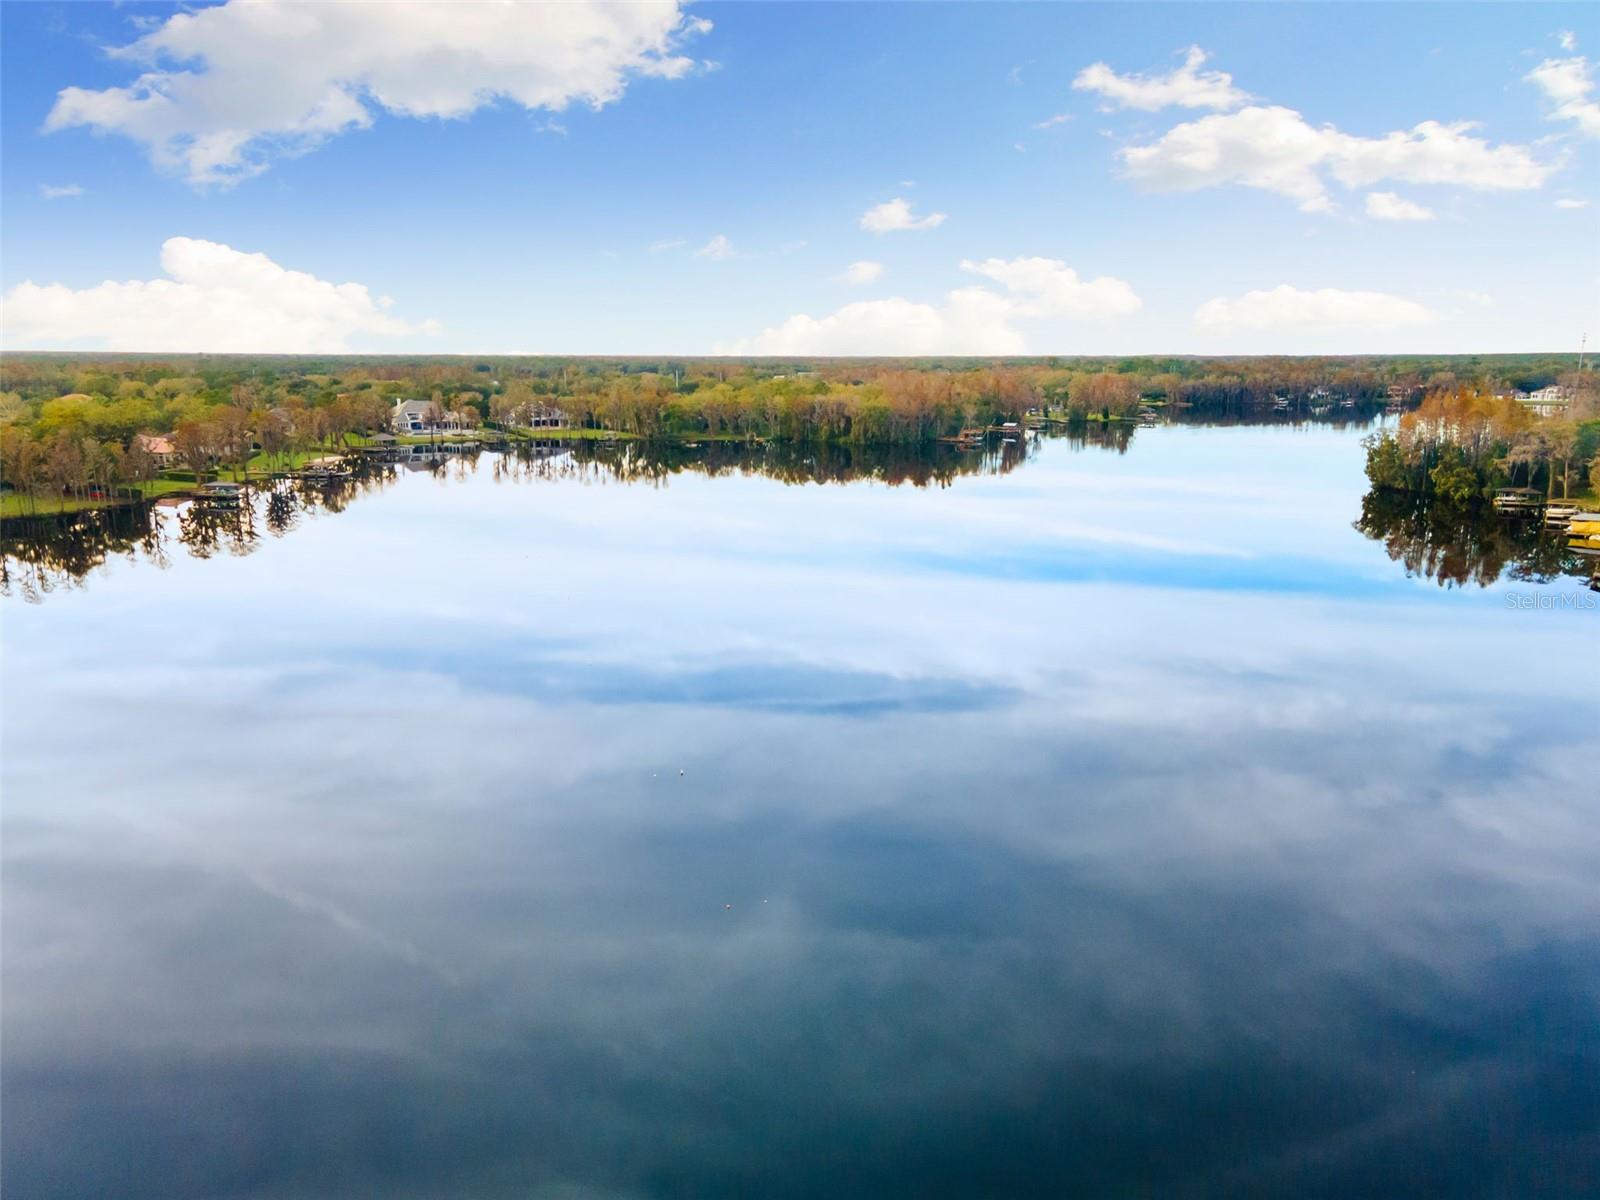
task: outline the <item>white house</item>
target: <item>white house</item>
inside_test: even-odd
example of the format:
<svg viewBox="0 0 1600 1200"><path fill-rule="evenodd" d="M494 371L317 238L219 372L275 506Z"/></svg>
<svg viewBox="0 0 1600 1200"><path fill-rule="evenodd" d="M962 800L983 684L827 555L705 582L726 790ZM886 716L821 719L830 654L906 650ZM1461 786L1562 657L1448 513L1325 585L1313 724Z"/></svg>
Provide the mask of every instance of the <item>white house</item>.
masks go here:
<svg viewBox="0 0 1600 1200"><path fill-rule="evenodd" d="M562 428L568 424L568 415L558 407L538 402L532 402L516 412L515 418L526 427L535 428Z"/></svg>
<svg viewBox="0 0 1600 1200"><path fill-rule="evenodd" d="M476 428L479 422L473 419L477 412L443 410L432 401L416 400L398 400L391 410L391 426L397 434L417 434L467 430Z"/></svg>
<svg viewBox="0 0 1600 1200"><path fill-rule="evenodd" d="M1541 416L1550 416L1565 413L1570 405L1571 396L1568 390L1558 385L1551 385L1529 393L1519 393L1516 397L1517 401Z"/></svg>
<svg viewBox="0 0 1600 1200"><path fill-rule="evenodd" d="M391 412L391 425L395 432L401 434L426 432L430 429L429 414L433 406L432 401L416 400L397 400Z"/></svg>

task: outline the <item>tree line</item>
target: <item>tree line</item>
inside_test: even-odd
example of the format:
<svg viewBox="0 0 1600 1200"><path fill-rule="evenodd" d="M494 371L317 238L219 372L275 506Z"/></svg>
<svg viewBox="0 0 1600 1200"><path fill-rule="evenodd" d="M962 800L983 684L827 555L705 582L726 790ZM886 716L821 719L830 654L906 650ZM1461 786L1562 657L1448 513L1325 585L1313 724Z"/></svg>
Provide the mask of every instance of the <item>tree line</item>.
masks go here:
<svg viewBox="0 0 1600 1200"><path fill-rule="evenodd" d="M544 426L557 413L563 423L649 440L708 439L915 447L975 429L1043 419L1080 423L1131 418L1147 405L1227 420L1292 405L1296 412L1334 403L1367 411L1392 401L1473 388L1485 394L1557 381L1566 368L1562 357L1549 355L1436 358L1206 358L826 359L822 360L165 356L14 354L0 361L0 482L30 507L142 492L164 465L149 450L149 436L168 438L177 467L197 482L224 468L238 472L259 456L272 469L310 451L387 429L396 400L423 400L433 426L514 428ZM1524 478L1560 458L1557 434L1548 451L1518 447L1515 473Z"/></svg>
<svg viewBox="0 0 1600 1200"><path fill-rule="evenodd" d="M1396 427L1367 439L1366 474L1374 487L1436 498L1455 505L1470 505L1487 499L1500 487L1526 487L1541 490L1553 498L1570 498L1600 488L1600 391L1592 377L1575 382L1567 416L1543 418L1524 404L1481 388L1464 386L1430 392L1415 410L1404 414Z"/></svg>

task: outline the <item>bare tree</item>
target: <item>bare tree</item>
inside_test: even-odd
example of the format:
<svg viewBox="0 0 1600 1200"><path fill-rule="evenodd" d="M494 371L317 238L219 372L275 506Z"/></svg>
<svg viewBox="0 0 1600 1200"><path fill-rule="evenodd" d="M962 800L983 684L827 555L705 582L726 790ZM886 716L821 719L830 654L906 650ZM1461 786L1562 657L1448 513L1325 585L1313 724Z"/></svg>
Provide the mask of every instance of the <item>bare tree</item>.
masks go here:
<svg viewBox="0 0 1600 1200"><path fill-rule="evenodd" d="M196 484L204 482L204 477L210 470L216 458L217 437L215 427L208 422L191 420L181 423L173 433L174 445L180 457L194 471Z"/></svg>

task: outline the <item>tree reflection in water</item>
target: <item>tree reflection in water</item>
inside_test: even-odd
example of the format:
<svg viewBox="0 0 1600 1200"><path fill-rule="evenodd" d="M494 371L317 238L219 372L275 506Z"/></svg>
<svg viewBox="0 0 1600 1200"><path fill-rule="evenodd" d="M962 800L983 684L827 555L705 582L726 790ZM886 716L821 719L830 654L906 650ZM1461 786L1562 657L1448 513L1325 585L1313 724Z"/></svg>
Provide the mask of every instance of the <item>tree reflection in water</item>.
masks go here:
<svg viewBox="0 0 1600 1200"><path fill-rule="evenodd" d="M1363 498L1361 515L1353 526L1367 537L1383 543L1391 559L1403 565L1408 576L1432 579L1442 587L1488 586L1503 578L1544 584L1565 575L1588 579L1595 573L1596 561L1572 550L1563 531L1547 528L1538 517L1509 518L1484 505L1463 506L1419 495L1375 488Z"/></svg>
<svg viewBox="0 0 1600 1200"><path fill-rule="evenodd" d="M354 500L392 484L404 472L424 472L445 480L466 478L487 465L497 482L590 481L664 486L674 474L762 476L788 484L842 484L867 480L891 486L949 487L962 477L1004 475L1025 464L1043 442L1040 434L992 440L975 451L941 443L920 450L843 445L710 441L666 445L632 441L524 440L492 448L471 444L403 447L361 464L350 477L326 481L278 480L251 485L244 500L235 507L189 502L140 505L5 522L0 593L36 603L58 588L76 586L114 557L122 556L166 567L174 540L196 558L254 553L263 532L281 538L318 513L340 513ZM1544 583L1564 574L1589 578L1595 562L1569 550L1565 538L1533 521L1508 521L1485 509L1464 509L1377 490L1367 493L1355 529L1378 542L1412 575L1424 576L1446 586L1489 585L1502 577ZM1046 437L1074 448L1127 453L1137 432L1133 424L1085 424L1052 430Z"/></svg>
<svg viewBox="0 0 1600 1200"><path fill-rule="evenodd" d="M208 558L220 552L242 557L257 549L262 529L279 538L296 527L304 513L341 512L352 499L382 487L396 478L393 466L369 463L349 478L323 482L279 480L251 486L238 504L231 506L189 501L126 505L62 515L41 516L6 521L3 553L0 557L0 595L14 595L35 604L58 588L78 586L113 557L136 558L162 569L170 565L169 545L175 540L194 558Z"/></svg>
<svg viewBox="0 0 1600 1200"><path fill-rule="evenodd" d="M948 486L961 475L1005 474L1024 462L1037 439L1019 438L968 451L942 445L921 452L841 446L799 446L728 442L659 446L636 442L524 441L493 449L472 445L409 447L361 465L351 477L327 481L277 480L251 485L244 500L234 507L201 502L156 503L7 521L0 570L0 593L37 603L58 587L78 585L112 557L139 555L161 568L169 564L168 545L175 540L193 557L205 559L220 553L247 556L258 547L262 529L276 538L292 532L307 515L342 512L353 500L391 484L402 470L427 473L442 479L464 479L488 461L496 479L519 481L586 479L660 485L677 473L762 475L789 483L845 483L868 479L893 485ZM1065 435L1074 446L1097 446L1126 453L1133 426L1091 427Z"/></svg>

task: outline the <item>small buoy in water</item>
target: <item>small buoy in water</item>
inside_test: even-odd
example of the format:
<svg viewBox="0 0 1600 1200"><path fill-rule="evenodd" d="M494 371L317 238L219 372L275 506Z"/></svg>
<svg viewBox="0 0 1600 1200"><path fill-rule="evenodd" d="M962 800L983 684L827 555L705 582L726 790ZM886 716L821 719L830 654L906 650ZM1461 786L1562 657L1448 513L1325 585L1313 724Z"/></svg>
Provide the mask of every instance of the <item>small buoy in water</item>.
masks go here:
<svg viewBox="0 0 1600 1200"><path fill-rule="evenodd" d="M732 906L730 903L724 905L725 910L731 910Z"/></svg>
<svg viewBox="0 0 1600 1200"><path fill-rule="evenodd" d="M679 773L680 777L681 777L685 775L685 771L681 768Z"/></svg>

